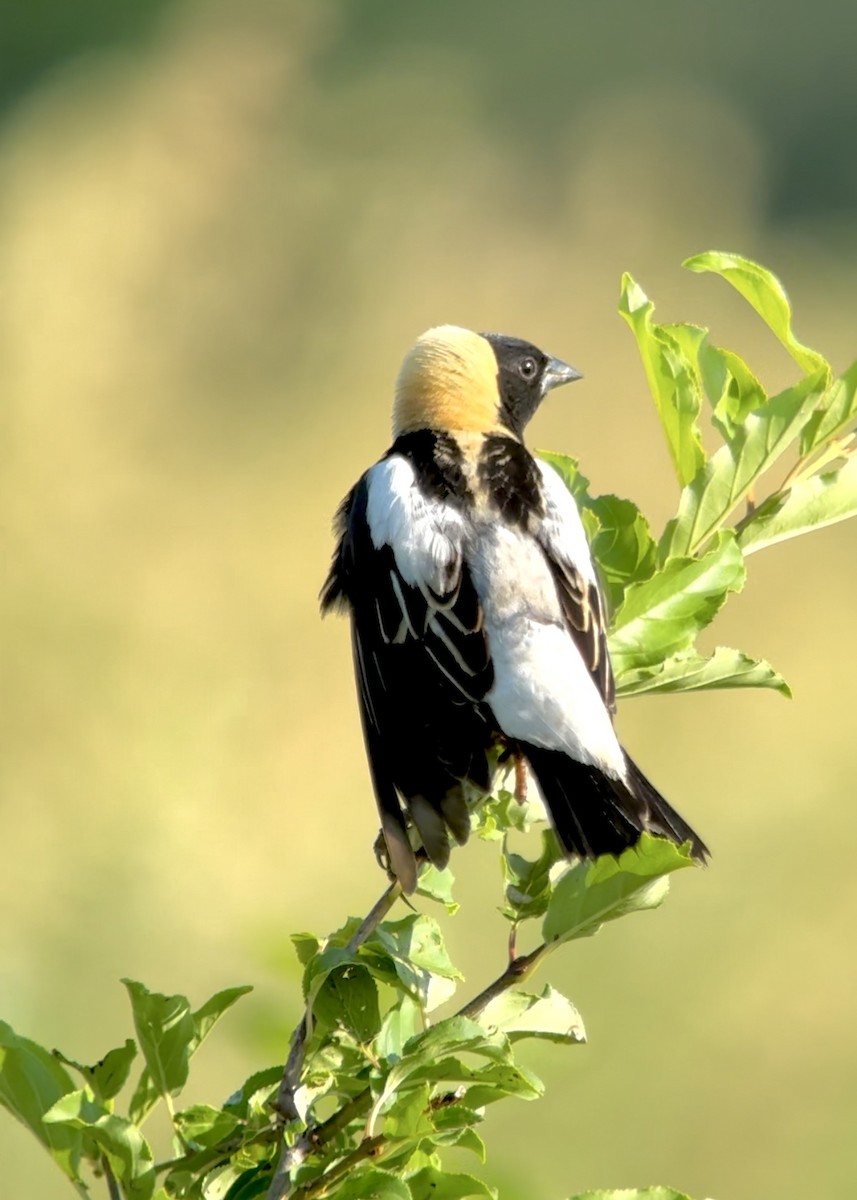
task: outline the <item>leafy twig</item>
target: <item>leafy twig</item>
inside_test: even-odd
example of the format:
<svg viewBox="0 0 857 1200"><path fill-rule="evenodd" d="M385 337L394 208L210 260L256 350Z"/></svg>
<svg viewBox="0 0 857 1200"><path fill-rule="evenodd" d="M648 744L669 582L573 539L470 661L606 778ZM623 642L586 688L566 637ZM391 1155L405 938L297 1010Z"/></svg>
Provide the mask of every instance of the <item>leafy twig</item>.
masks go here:
<svg viewBox="0 0 857 1200"><path fill-rule="evenodd" d="M295 1094L299 1086L307 1040L311 1031L312 1013L309 1004L290 1039L290 1049L276 1098L273 1104L279 1128L300 1118L295 1102ZM292 1169L303 1161L314 1142L314 1131L306 1130L291 1147L284 1143L267 1194L267 1200L280 1200L289 1195L289 1182ZM402 893L401 885L397 880L390 884L359 926L348 943L347 948L352 953L371 936Z"/></svg>

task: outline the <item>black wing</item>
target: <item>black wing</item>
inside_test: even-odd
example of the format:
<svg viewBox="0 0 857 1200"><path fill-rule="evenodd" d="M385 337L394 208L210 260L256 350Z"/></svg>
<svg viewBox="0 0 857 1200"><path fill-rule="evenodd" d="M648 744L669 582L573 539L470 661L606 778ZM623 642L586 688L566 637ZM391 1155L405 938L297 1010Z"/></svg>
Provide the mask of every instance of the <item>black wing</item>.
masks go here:
<svg viewBox="0 0 857 1200"><path fill-rule="evenodd" d="M483 701L493 682L493 671L483 630L481 609L461 551L443 564L439 588L421 580L417 585L405 582L391 545L374 546L367 518L369 478L365 475L345 500L338 517L340 539L322 596L322 611L344 606L351 611L353 651L364 733L376 797L392 867L408 892L415 886L416 868L399 796L403 798L431 860L440 867L449 859L449 834L463 842L469 831L469 817L460 786L465 778L488 790L490 773L487 754L493 739L490 715Z"/></svg>

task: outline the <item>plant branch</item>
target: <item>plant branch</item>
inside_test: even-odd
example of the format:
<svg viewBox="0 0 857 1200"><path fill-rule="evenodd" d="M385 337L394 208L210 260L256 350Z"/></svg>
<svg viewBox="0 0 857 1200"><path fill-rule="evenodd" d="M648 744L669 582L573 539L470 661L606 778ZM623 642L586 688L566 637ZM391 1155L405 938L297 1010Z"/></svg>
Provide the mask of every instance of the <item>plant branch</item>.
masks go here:
<svg viewBox="0 0 857 1200"><path fill-rule="evenodd" d="M491 1001L514 985L522 982L530 976L544 957L553 949L553 943L542 943L530 953L513 959L508 965L504 972L481 992L458 1011L456 1015L471 1018L476 1017Z"/></svg>
<svg viewBox="0 0 857 1200"><path fill-rule="evenodd" d="M109 1161L106 1155L102 1155L101 1161L101 1165L104 1175L110 1200L121 1200L121 1194L118 1184Z"/></svg>
<svg viewBox="0 0 857 1200"><path fill-rule="evenodd" d="M301 1119L295 1103L295 1094L299 1086L307 1041L311 1031L312 1017L311 1006L308 1005L290 1040L290 1049L276 1098L273 1104L279 1129L290 1122ZM267 1194L267 1200L280 1200L289 1195L291 1169L302 1162L312 1145L316 1143L319 1130L306 1130L297 1139L293 1146L283 1145ZM371 936L402 893L401 884L396 880L390 884L359 926L347 944L348 951L353 952ZM336 1130L330 1129L329 1136Z"/></svg>

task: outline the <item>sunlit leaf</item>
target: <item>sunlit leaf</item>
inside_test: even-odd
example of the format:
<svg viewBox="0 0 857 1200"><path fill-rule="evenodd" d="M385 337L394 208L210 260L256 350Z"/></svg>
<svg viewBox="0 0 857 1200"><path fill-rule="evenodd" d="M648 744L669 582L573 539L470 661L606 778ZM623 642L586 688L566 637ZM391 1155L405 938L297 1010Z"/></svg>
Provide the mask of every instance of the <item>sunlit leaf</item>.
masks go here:
<svg viewBox="0 0 857 1200"><path fill-rule="evenodd" d="M329 972L324 979L315 996L313 1004L313 1014L318 1021L329 1027L340 1025L351 1033L358 1042L369 1042L378 1032L381 1026L377 983L364 965L349 963Z"/></svg>
<svg viewBox="0 0 857 1200"><path fill-rule="evenodd" d="M636 911L657 907L663 902L668 890L667 874L694 864L687 851L663 838L643 834L638 843L621 854L618 859L611 855L603 855L592 863L582 862L571 867L558 881L543 923L543 936L546 942L565 941L591 936L606 922Z"/></svg>
<svg viewBox="0 0 857 1200"><path fill-rule="evenodd" d="M550 876L551 868L564 857L555 834L551 828L541 830L540 842L542 850L535 859L528 859L504 846L502 857L505 887L505 902L501 912L512 922L544 915L552 889Z"/></svg>
<svg viewBox="0 0 857 1200"><path fill-rule="evenodd" d="M441 871L430 862L421 867L418 877L417 893L437 901L442 904L451 915L458 911L459 905L455 902L452 891L454 884L454 876L449 866Z"/></svg>
<svg viewBox="0 0 857 1200"><path fill-rule="evenodd" d="M794 442L817 404L822 386L818 375L805 379L798 385L770 399L763 408L748 415L736 432L733 440L719 449L681 494L677 516L667 526L659 546L661 563L668 557L694 553L716 532L735 507L746 497L756 481Z"/></svg>
<svg viewBox="0 0 857 1200"><path fill-rule="evenodd" d="M819 528L834 524L857 515L857 458L851 456L840 468L814 475L793 484L788 491L756 509L739 533L739 544L746 555L760 549Z"/></svg>
<svg viewBox="0 0 857 1200"><path fill-rule="evenodd" d="M337 1188L335 1194L337 1200L412 1200L412 1193L407 1183L396 1175L373 1166L362 1166L348 1173L344 1180Z"/></svg>
<svg viewBox="0 0 857 1200"><path fill-rule="evenodd" d="M206 1104L198 1104L176 1113L175 1123L188 1143L193 1143L203 1147L213 1146L230 1136L240 1124L236 1113L218 1109Z"/></svg>
<svg viewBox="0 0 857 1200"><path fill-rule="evenodd" d="M635 334L646 374L680 484L684 486L695 476L706 460L698 424L702 395L697 372L686 356L679 341L666 327L657 325L652 319L654 305L630 275L624 274L622 280L619 310Z"/></svg>
<svg viewBox="0 0 857 1200"><path fill-rule="evenodd" d="M706 656L693 651L682 652L652 666L627 670L617 677L617 694L621 696L733 688L773 688L789 698L791 692L784 678L766 660L754 659L741 651L719 646L711 655Z"/></svg>
<svg viewBox="0 0 857 1200"><path fill-rule="evenodd" d="M497 1196L497 1191L482 1181L468 1174L449 1173L432 1168L426 1168L412 1176L408 1180L414 1200L465 1200L470 1197L486 1197L493 1198Z"/></svg>
<svg viewBox="0 0 857 1200"><path fill-rule="evenodd" d="M717 535L709 551L699 558L681 557L671 558L652 578L628 588L623 605L615 616L608 640L615 673L621 678L626 671L657 665L667 658L690 648L698 632L710 623L731 592L741 590L745 577L743 559L731 530Z"/></svg>
<svg viewBox="0 0 857 1200"><path fill-rule="evenodd" d="M59 1051L55 1050L53 1055L66 1065L70 1066L80 1073L88 1084L96 1099L103 1102L115 1097L127 1081L131 1065L137 1053L137 1048L133 1039L127 1039L123 1046L110 1051L97 1063L92 1066L85 1065L66 1057Z"/></svg>
<svg viewBox="0 0 857 1200"><path fill-rule="evenodd" d="M129 1200L151 1200L155 1187L155 1175L151 1148L136 1124L111 1112L96 1100L86 1088L68 1094L57 1101L45 1115L45 1123L54 1123L58 1126L85 1132L88 1138L97 1145L108 1161L114 1174L121 1183L124 1196Z"/></svg>
<svg viewBox="0 0 857 1200"><path fill-rule="evenodd" d="M857 361L841 377L833 382L821 398L816 410L804 426L801 436L801 454L804 455L820 447L831 439L837 437L857 418Z"/></svg>
<svg viewBox="0 0 857 1200"><path fill-rule="evenodd" d="M786 293L779 280L768 270L755 262L733 253L710 251L688 258L683 265L696 273L713 272L727 280L748 302L762 318L789 353L808 375L821 371L829 379L830 366L822 355L799 342L791 330L791 310Z"/></svg>
<svg viewBox="0 0 857 1200"><path fill-rule="evenodd" d="M548 984L539 996L515 990L505 991L490 1001L480 1013L477 1020L488 1029L498 1029L513 1041L526 1037L542 1038L564 1044L578 1044L586 1041L582 1019L576 1008L560 993Z"/></svg>
<svg viewBox="0 0 857 1200"><path fill-rule="evenodd" d="M19 1036L6 1022L0 1022L0 1103L35 1135L82 1194L87 1195L79 1179L78 1168L83 1149L82 1134L76 1129L44 1122L44 1115L64 1096L74 1092L74 1082L59 1061L45 1048L27 1038Z"/></svg>

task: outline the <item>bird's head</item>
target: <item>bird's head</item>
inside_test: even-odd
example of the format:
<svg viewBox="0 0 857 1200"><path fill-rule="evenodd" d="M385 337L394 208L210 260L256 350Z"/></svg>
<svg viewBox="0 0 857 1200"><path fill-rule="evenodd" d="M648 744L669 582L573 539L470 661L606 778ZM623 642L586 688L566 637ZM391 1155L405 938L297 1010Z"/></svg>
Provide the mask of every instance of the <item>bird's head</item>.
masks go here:
<svg viewBox="0 0 857 1200"><path fill-rule="evenodd" d="M441 431L499 433L522 438L523 430L550 389L580 378L580 372L523 340L495 333L476 333L458 326L444 325L423 333L404 359L396 384L393 425L395 436L425 428Z"/></svg>

